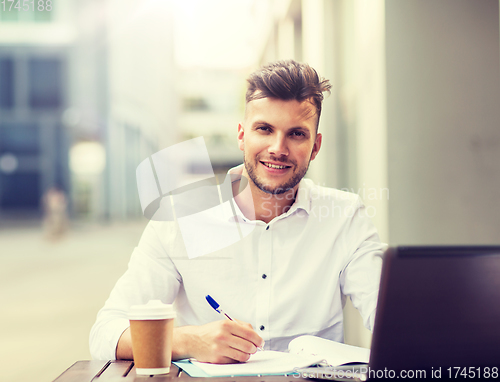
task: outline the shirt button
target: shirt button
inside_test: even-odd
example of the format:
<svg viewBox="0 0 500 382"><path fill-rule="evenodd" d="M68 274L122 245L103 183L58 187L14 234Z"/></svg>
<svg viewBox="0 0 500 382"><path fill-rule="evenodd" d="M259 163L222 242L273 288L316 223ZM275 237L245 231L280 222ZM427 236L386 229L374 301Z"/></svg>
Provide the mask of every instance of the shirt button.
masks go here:
<svg viewBox="0 0 500 382"><path fill-rule="evenodd" d="M269 228L269 224L266 228L267 231Z"/></svg>
<svg viewBox="0 0 500 382"><path fill-rule="evenodd" d="M262 274L262 278L265 279L267 278L267 275L266 274Z"/></svg>
<svg viewBox="0 0 500 382"><path fill-rule="evenodd" d="M265 328L262 324L259 329L260 329L262 332Z"/></svg>

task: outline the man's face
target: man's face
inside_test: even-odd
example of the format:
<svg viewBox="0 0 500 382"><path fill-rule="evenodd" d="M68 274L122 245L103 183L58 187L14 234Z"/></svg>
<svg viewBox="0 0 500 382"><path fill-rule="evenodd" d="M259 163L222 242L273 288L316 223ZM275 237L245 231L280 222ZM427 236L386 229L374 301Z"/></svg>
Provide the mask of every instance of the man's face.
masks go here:
<svg viewBox="0 0 500 382"><path fill-rule="evenodd" d="M244 123L238 126L238 135L239 147L244 153L244 159L245 169L252 182L261 190L267 193L276 194L283 193L291 189L296 189L298 184L307 171L310 161L316 157L321 145L321 134L316 134L317 116L315 107L308 101L299 102L295 100L285 101L273 98L262 98L248 102Z"/></svg>

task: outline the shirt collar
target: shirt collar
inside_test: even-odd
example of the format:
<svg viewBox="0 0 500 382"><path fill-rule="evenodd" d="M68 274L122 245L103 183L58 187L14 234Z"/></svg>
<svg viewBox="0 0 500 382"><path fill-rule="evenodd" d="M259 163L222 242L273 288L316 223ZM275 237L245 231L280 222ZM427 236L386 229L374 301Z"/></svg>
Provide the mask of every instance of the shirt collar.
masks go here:
<svg viewBox="0 0 500 382"><path fill-rule="evenodd" d="M280 219L289 216L294 213L299 209L303 210L309 214L311 209L311 190L314 184L310 179L304 178L299 182L299 187L296 194L294 202L288 211L276 217L275 219ZM239 181L241 178L244 164L241 164L228 170L228 174L237 175L233 181L234 182ZM233 203L234 205L237 217L234 219L240 220L241 218L246 221L248 220L243 214L238 207L237 203Z"/></svg>

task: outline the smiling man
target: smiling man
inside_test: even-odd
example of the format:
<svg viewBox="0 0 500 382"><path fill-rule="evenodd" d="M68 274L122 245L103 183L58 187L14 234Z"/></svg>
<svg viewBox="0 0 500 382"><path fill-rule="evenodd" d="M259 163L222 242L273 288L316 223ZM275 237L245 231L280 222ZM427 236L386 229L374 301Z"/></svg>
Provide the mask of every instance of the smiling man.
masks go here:
<svg viewBox="0 0 500 382"><path fill-rule="evenodd" d="M177 222L150 222L133 254L127 271L117 283L104 307L100 311L91 332L90 345L93 359L133 358L127 313L131 305L145 303L151 299L159 299L166 303L174 303L177 313L177 326L174 330L173 359L193 357L201 361L220 363L245 361L261 346L270 350L286 350L289 342L299 335L309 334L343 342L343 307L348 296L362 315L366 327L372 330L375 316L383 247L358 195L318 186L304 177L310 163L320 152L322 137L318 130L323 93L330 90L329 81L320 78L310 66L290 60L269 64L249 76L244 120L238 126L238 143L244 154L244 164L230 170L236 211L233 217L240 230L249 233L234 244L210 254L210 258L188 259ZM229 315L240 321L223 320L205 301L205 294L213 296ZM247 188L241 180L242 176L249 179Z"/></svg>
<svg viewBox="0 0 500 382"><path fill-rule="evenodd" d="M249 85L246 95L245 119L238 127L239 148L244 152L244 167L241 174L250 179L250 190L252 191L253 203L257 219L267 222L287 209L293 204L299 183L307 172L310 161L316 157L321 146L322 136L317 132L324 91L331 91L329 81L319 78L318 74L310 66L291 61L283 61L271 64L252 74L248 80ZM236 198L241 207L245 208L244 198ZM270 213L270 206L274 207L274 213Z"/></svg>

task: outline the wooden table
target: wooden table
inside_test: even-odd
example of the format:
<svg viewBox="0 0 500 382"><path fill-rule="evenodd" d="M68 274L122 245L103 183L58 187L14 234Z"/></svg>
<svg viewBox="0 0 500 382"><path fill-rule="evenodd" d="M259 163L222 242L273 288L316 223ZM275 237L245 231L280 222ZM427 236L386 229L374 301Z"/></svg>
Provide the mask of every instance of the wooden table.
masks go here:
<svg viewBox="0 0 500 382"><path fill-rule="evenodd" d="M169 374L151 377L147 376L137 375L132 361L78 361L57 378L54 382L123 382L168 381L175 380L179 382L190 380L191 382L195 379L200 378L192 378L173 365ZM264 377L236 377L214 378L202 378L208 382L274 382L280 382L311 381L294 376L266 376Z"/></svg>

